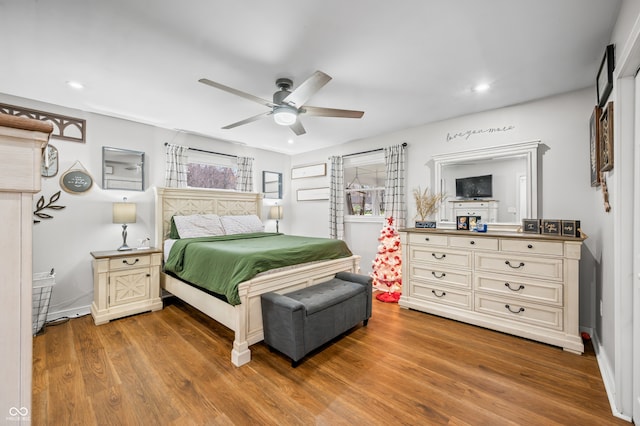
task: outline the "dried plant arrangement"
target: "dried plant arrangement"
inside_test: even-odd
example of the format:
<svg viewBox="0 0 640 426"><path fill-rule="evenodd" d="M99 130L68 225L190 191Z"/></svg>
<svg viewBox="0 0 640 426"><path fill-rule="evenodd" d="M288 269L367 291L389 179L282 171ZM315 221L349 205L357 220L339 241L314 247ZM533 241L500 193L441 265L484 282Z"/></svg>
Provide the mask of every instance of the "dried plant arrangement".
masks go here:
<svg viewBox="0 0 640 426"><path fill-rule="evenodd" d="M419 187L414 189L413 193L416 204L417 213L423 222L437 211L439 205L444 198L444 194L440 193L431 193L428 187L423 190Z"/></svg>

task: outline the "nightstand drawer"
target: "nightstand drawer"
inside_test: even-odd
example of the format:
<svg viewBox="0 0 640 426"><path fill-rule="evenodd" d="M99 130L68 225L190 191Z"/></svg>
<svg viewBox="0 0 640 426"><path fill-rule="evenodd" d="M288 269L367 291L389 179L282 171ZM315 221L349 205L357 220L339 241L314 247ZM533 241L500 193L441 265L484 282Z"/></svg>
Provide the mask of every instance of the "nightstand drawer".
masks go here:
<svg viewBox="0 0 640 426"><path fill-rule="evenodd" d="M109 260L109 266L110 270L131 269L135 268L146 267L150 265L150 256L146 255L141 255L139 256L132 256L120 257L114 258Z"/></svg>

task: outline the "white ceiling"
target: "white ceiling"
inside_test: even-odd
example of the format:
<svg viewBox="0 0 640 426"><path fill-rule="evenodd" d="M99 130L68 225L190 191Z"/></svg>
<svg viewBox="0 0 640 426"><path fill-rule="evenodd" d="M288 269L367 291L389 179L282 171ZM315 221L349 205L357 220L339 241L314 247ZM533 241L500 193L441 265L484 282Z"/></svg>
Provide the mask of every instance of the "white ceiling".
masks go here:
<svg viewBox="0 0 640 426"><path fill-rule="evenodd" d="M513 104L595 85L595 77L619 10L621 0L395 0L326 0L320 1L264 0L0 0L1 51L0 92L173 129L180 129L261 148L295 154L457 116ZM366 111L362 119L302 117L307 134L300 136L266 118L228 131L220 127L269 110L264 106L197 82L204 77L265 99L271 99L277 77L292 77L295 87L317 70L321 70L334 78L308 101L309 105ZM493 86L488 93L472 93L471 86L484 81ZM73 90L64 83L71 80L85 84L84 91Z"/></svg>

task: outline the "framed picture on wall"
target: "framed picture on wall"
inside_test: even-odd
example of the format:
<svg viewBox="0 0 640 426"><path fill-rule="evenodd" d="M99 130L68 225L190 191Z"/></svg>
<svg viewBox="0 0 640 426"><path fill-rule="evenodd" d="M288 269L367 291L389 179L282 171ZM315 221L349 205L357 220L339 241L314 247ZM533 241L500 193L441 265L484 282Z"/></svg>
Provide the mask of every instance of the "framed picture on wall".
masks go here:
<svg viewBox="0 0 640 426"><path fill-rule="evenodd" d="M597 87L597 98L598 106L604 107L613 87L614 54L614 45L612 44L606 47L604 56L601 62L596 81Z"/></svg>
<svg viewBox="0 0 640 426"><path fill-rule="evenodd" d="M600 134L600 122L601 108L596 105L590 119L590 168L591 186L596 187L600 185L600 178L599 180L601 166L600 157L600 146L599 142Z"/></svg>
<svg viewBox="0 0 640 426"><path fill-rule="evenodd" d="M614 138L613 131L614 126L613 119L613 102L609 102L606 107L602 109L600 120L600 130L599 128L600 136L599 140L600 148L600 162L601 166L600 171L608 171L613 169L614 152L613 151Z"/></svg>

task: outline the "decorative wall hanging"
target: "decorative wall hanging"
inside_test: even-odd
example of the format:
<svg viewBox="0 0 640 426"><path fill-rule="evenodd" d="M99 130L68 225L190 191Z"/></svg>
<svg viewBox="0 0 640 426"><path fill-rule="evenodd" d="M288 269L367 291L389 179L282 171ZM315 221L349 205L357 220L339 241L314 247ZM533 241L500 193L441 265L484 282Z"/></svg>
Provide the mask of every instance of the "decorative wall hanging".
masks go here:
<svg viewBox="0 0 640 426"><path fill-rule="evenodd" d="M615 66L614 59L614 45L612 44L606 47L604 56L601 63L597 76L596 82L597 88L597 105L603 108L613 88L613 71Z"/></svg>
<svg viewBox="0 0 640 426"><path fill-rule="evenodd" d="M606 178L602 172L600 174L600 179L602 186L604 205L605 212L610 212L611 208L611 206L609 202L609 195L607 186L606 182Z"/></svg>
<svg viewBox="0 0 640 426"><path fill-rule="evenodd" d="M63 173L60 179L60 184L63 190L72 194L78 194L86 192L93 186L93 178L79 161L76 161L73 166Z"/></svg>
<svg viewBox="0 0 640 426"><path fill-rule="evenodd" d="M58 155L58 151L52 144L47 144L43 150L41 166L41 177L51 177L55 176L58 172L59 160Z"/></svg>
<svg viewBox="0 0 640 426"><path fill-rule="evenodd" d="M300 189L297 190L297 201L301 201L324 200L329 200L329 186L324 188L320 188Z"/></svg>
<svg viewBox="0 0 640 426"><path fill-rule="evenodd" d="M613 169L614 151L613 153L614 137L613 130L614 126L613 119L613 102L608 102L607 107L602 110L600 121L600 136L599 140L600 146L600 162L601 166L600 171L608 171Z"/></svg>
<svg viewBox="0 0 640 426"><path fill-rule="evenodd" d="M291 171L291 178L294 179L311 177L322 176L326 176L326 163L321 163L323 164L318 164L305 166L301 166L293 167Z"/></svg>
<svg viewBox="0 0 640 426"><path fill-rule="evenodd" d="M599 180L601 164L600 157L600 124L601 108L596 105L590 119L590 166L591 186L596 187L600 185L600 180Z"/></svg>
<svg viewBox="0 0 640 426"><path fill-rule="evenodd" d="M4 104L0 103L0 112L15 116L21 116L52 123L54 127L51 137L76 142L85 143L86 127L86 120L35 110L12 105Z"/></svg>
<svg viewBox="0 0 640 426"><path fill-rule="evenodd" d="M510 131L515 129L515 125L508 125L510 126L497 127L493 127L482 129L478 129L468 130L451 134L447 132L446 141L448 142L458 138L462 138L468 140L471 136L479 134L490 133L494 133Z"/></svg>
<svg viewBox="0 0 640 426"><path fill-rule="evenodd" d="M44 196L41 196L38 200L36 204L36 208L33 214L40 219L51 219L54 217L51 215L42 211L46 209L57 210L65 209L63 208L67 207L53 204L58 201L62 191L58 191L50 197L49 201L46 205ZM42 222L37 219L33 219L33 224Z"/></svg>

